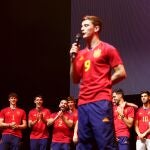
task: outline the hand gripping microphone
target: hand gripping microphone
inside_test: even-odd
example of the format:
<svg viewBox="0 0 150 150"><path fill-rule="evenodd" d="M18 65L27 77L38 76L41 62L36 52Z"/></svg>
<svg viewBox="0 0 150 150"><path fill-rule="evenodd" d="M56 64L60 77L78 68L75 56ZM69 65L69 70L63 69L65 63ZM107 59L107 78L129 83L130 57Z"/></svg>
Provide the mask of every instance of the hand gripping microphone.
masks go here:
<svg viewBox="0 0 150 150"><path fill-rule="evenodd" d="M81 38L81 34L79 33L77 33L75 37L75 42L77 45L78 47L79 45L79 43ZM71 59L74 59L76 55L76 53L74 52L72 53L71 54Z"/></svg>

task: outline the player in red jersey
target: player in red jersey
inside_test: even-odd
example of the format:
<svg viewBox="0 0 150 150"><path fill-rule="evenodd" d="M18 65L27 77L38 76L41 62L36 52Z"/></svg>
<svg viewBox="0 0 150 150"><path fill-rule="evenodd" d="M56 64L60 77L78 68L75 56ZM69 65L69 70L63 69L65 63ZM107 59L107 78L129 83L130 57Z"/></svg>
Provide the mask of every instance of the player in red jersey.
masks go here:
<svg viewBox="0 0 150 150"><path fill-rule="evenodd" d="M73 120L69 113L68 114L67 108L68 110L67 100L63 100L65 99L61 100L59 105L60 111L56 113L53 113L48 121L47 125L53 125L52 141L51 145L51 149L54 150L70 150L71 136L72 136L71 133L71 129L73 125Z"/></svg>
<svg viewBox="0 0 150 150"><path fill-rule="evenodd" d="M78 118L78 114L76 106L76 100L71 96L70 95L67 99L68 105L68 107L69 111L68 109L69 114L71 114L72 115L74 124L75 124Z"/></svg>
<svg viewBox="0 0 150 150"><path fill-rule="evenodd" d="M78 149L83 149L88 150L92 149L91 142L95 138L99 150L113 149L117 149L114 143L114 134L112 129L113 123L112 102L112 85L122 80L126 77L126 74L123 63L118 52L116 48L109 44L100 40L99 35L102 28L102 23L100 19L96 16L85 16L82 21L81 28L82 36L86 43L86 47L83 50L79 51L80 47L77 42L73 43L70 51L71 61L70 74L73 82L77 84L80 83L80 88L78 100L78 132L79 138Z"/></svg>
<svg viewBox="0 0 150 150"><path fill-rule="evenodd" d="M10 105L10 106L5 108L1 110L0 117L0 126L2 129L2 134L1 145L3 150L7 149L14 150L19 150L21 142L22 134L22 130L26 128L27 125L26 120L26 114L24 110L17 107L18 95L15 93L10 93L8 97Z"/></svg>
<svg viewBox="0 0 150 150"><path fill-rule="evenodd" d="M143 104L143 106L139 108L137 112L136 111L135 126L135 130L137 134L136 149L137 150L150 150L150 92L148 91L142 91L140 95L141 95L141 100Z"/></svg>
<svg viewBox="0 0 150 150"><path fill-rule="evenodd" d="M76 100L71 96L70 95L67 99L68 105L68 107L69 111L68 109L69 114L73 117L73 121L72 134L72 135L71 150L75 150L76 149L76 145L73 141L74 129L76 123L78 119L78 114L76 106Z"/></svg>
<svg viewBox="0 0 150 150"><path fill-rule="evenodd" d="M35 150L39 149L42 150L46 150L47 148L48 143L49 135L47 124L47 120L51 117L50 116L51 113L49 109L43 107L43 97L41 95L37 95L34 100L34 102L36 106L34 109L30 110L28 117L28 125L31 129L30 138L30 148L31 150Z"/></svg>
<svg viewBox="0 0 150 150"><path fill-rule="evenodd" d="M130 134L130 130L128 130L132 127L134 119L134 108L130 106L123 104L125 103L124 98L124 93L122 89L117 89L112 92L113 101L115 102L114 109L114 124L115 128L116 138L118 145L118 150L129 150L130 148L129 142Z"/></svg>

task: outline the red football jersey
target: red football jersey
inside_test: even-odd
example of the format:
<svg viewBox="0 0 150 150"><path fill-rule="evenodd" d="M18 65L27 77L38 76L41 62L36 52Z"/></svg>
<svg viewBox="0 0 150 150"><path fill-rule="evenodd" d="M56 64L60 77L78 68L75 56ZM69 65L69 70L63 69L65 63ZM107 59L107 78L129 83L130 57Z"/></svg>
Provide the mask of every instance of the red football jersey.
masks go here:
<svg viewBox="0 0 150 150"><path fill-rule="evenodd" d="M47 126L42 120L40 120L31 128L30 139L35 139L48 138L49 136L49 134ZM35 107L34 109L33 109L29 112L28 119L28 120L35 121L37 117L39 114L39 113ZM40 112L41 113L43 114L43 118L46 120L50 118L50 114L51 114L50 110L46 108L42 108Z"/></svg>
<svg viewBox="0 0 150 150"><path fill-rule="evenodd" d="M73 63L74 63L76 72L76 75L81 78L80 89L79 98L78 103L79 105L84 104L91 102L96 101L103 99L106 99L111 100L111 89L112 85L111 80L111 69L116 66L123 63L118 52L115 48L107 43L101 41L101 43L97 46L94 49L90 50L86 48L80 51L79 52Z"/></svg>
<svg viewBox="0 0 150 150"><path fill-rule="evenodd" d="M26 120L26 114L24 110L19 108L13 109L12 109L9 107L2 109L0 114L0 118L4 120L5 123L10 123L14 122L18 125L21 125L22 124L22 120ZM20 129L15 129L15 130L10 128L6 128L5 130L5 127L2 131L2 134L10 134L20 137L22 137L22 133Z"/></svg>
<svg viewBox="0 0 150 150"><path fill-rule="evenodd" d="M70 112L69 113L72 117L74 125L71 129L71 135L73 138L74 131L74 127L76 123L76 122L78 119L78 112L76 108L73 112L68 111Z"/></svg>
<svg viewBox="0 0 150 150"><path fill-rule="evenodd" d="M68 112L72 117L74 123L76 123L76 122L78 119L78 112L76 108L73 112L69 111Z"/></svg>
<svg viewBox="0 0 150 150"><path fill-rule="evenodd" d="M136 116L135 120L138 120L138 126L140 133L144 133L150 126L150 109L145 109L142 107L140 108L139 108L136 114ZM146 137L146 138L150 139L150 135L149 133Z"/></svg>
<svg viewBox="0 0 150 150"><path fill-rule="evenodd" d="M129 129L125 123L118 114L117 110L117 106L114 106L113 113L114 111L114 120L115 132L117 137L121 136L125 136L130 137L130 133ZM129 106L125 106L124 111L124 116L127 118L134 118L134 108Z"/></svg>
<svg viewBox="0 0 150 150"><path fill-rule="evenodd" d="M71 141L72 136L71 134L71 130L65 123L61 118L58 118L54 123L53 127L52 142L66 143L70 143ZM64 116L68 118L68 119L73 121L72 117L71 116L67 111L66 113L65 111ZM53 113L51 116L51 118L55 118L55 117L57 114L58 113Z"/></svg>

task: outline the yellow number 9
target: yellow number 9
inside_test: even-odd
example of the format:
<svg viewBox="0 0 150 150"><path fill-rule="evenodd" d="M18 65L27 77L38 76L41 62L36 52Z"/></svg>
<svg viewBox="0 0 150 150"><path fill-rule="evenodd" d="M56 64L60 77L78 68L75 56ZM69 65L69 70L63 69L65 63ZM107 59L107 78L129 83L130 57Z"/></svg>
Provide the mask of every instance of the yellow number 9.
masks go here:
<svg viewBox="0 0 150 150"><path fill-rule="evenodd" d="M86 60L84 63L85 72L87 72L90 68L91 63L90 60Z"/></svg>

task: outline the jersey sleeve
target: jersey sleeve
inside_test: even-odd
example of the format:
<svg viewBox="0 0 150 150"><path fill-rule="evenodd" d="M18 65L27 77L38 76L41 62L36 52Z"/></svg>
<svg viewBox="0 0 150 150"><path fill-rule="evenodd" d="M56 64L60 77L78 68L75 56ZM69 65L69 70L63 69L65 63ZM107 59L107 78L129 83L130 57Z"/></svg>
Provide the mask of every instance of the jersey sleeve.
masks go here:
<svg viewBox="0 0 150 150"><path fill-rule="evenodd" d="M123 62L117 49L113 47L110 47L109 52L109 62L112 67L114 67L120 64L123 64Z"/></svg>

